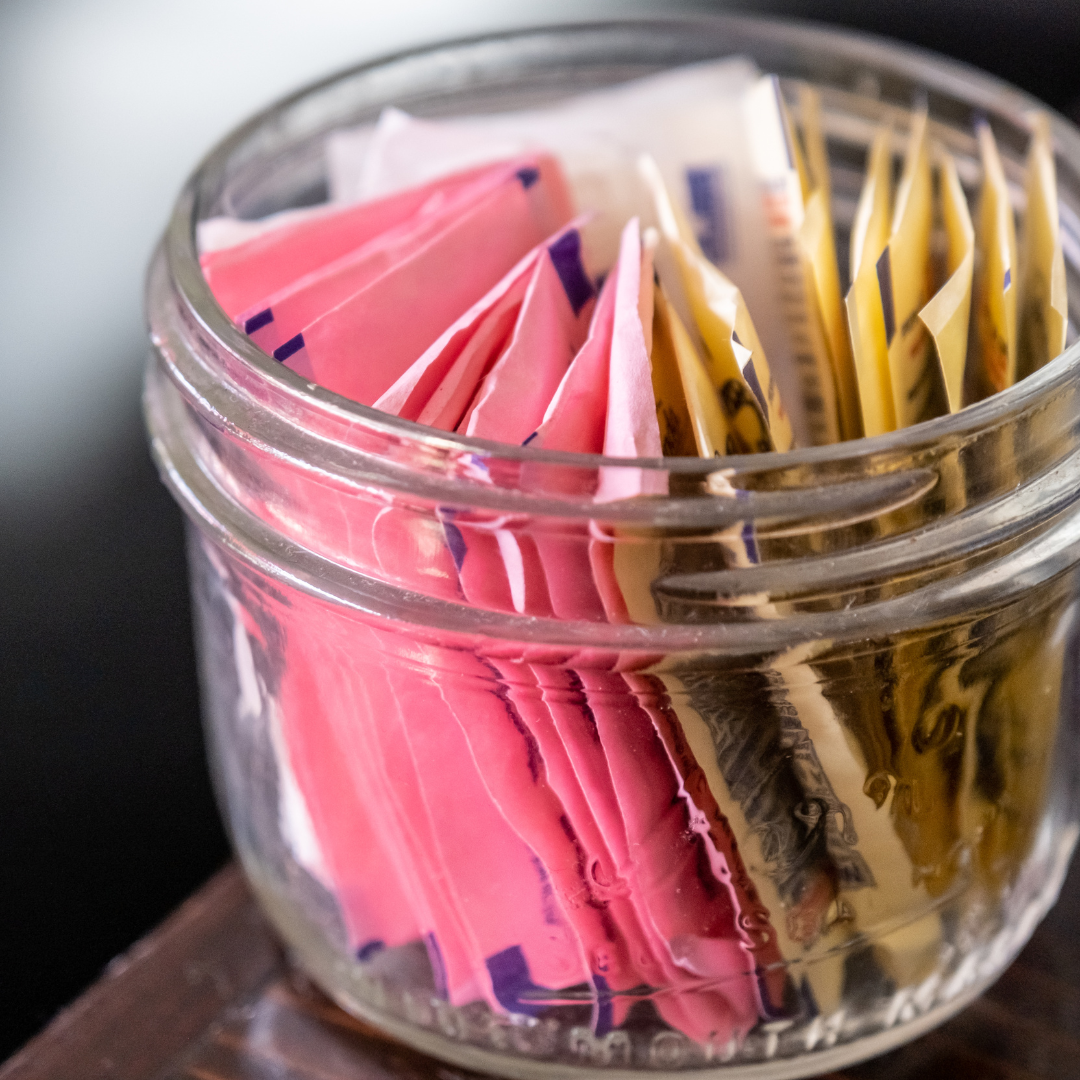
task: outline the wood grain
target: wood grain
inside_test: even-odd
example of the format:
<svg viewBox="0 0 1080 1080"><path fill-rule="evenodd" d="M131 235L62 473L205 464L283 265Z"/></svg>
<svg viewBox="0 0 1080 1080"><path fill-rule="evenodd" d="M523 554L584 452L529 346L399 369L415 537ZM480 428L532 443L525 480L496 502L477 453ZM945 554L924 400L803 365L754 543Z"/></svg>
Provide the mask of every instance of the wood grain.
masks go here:
<svg viewBox="0 0 1080 1080"><path fill-rule="evenodd" d="M441 1064L396 1043L341 1011L288 964L234 866L221 872L159 928L113 964L103 978L0 1070L0 1080L331 1080L470 1080L473 1074ZM1071 1080L1080 1077L1080 866L1068 878L1059 903L1039 929L1019 959L983 997L944 1026L899 1050L820 1080Z"/></svg>
<svg viewBox="0 0 1080 1080"><path fill-rule="evenodd" d="M0 1080L149 1080L192 1045L231 1005L246 1000L285 966L282 951L257 909L239 871L233 865L220 872L160 926L111 963L104 976L0 1069Z"/></svg>

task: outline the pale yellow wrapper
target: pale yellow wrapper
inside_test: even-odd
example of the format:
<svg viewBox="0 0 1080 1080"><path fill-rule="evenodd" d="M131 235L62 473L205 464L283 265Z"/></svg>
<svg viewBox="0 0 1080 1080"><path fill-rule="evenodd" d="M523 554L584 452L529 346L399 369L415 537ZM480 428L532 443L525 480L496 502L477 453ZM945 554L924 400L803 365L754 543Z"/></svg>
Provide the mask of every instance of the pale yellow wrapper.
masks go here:
<svg viewBox="0 0 1080 1080"><path fill-rule="evenodd" d="M843 828L829 851L836 864L839 889L824 941L836 943L853 939L870 927L894 927L874 946L875 959L899 985L919 981L932 970L941 942L940 918L897 829L891 794L879 803L868 789L874 762L862 756L860 744L822 692L821 679L812 661L829 644L821 642L795 648L775 660L777 700L789 702L809 740L801 751L820 763L822 782L843 816ZM848 438L863 434L862 405L840 290L827 185L827 157L820 131L819 103L813 90L799 95L808 167L796 157L800 177L806 177L809 188L800 239L815 271L820 315L825 326L837 384L842 421ZM872 158L871 185L863 204L860 240L870 253L881 250L890 236L891 190L891 156L887 131L877 139ZM891 423L892 388L883 317L877 329L874 411ZM815 980L815 992L827 998L832 968L823 964ZM875 302L882 313L876 261L868 257ZM912 911L924 911L924 916L908 923ZM818 176L826 178L826 184L817 187ZM927 242L923 258L930 259Z"/></svg>
<svg viewBox="0 0 1080 1080"><path fill-rule="evenodd" d="M904 170L896 191L891 233L888 245L878 260L877 273L885 322L893 400L897 427L904 428L937 415L946 410L941 372L925 326L917 316L930 298L933 283L930 241L933 219L933 189L927 133L928 114L922 110L915 116L906 153Z"/></svg>
<svg viewBox="0 0 1080 1080"><path fill-rule="evenodd" d="M1026 190L1027 202L1020 244L1017 349L1017 378L1023 378L1056 357L1065 348L1067 321L1067 289L1064 258L1059 227L1055 168L1049 119L1043 112L1032 116L1033 132L1027 160Z"/></svg>
<svg viewBox="0 0 1080 1080"><path fill-rule="evenodd" d="M864 434L869 437L896 430L896 416L894 408L885 324L875 266L871 263L857 275L846 298L846 307L858 385Z"/></svg>
<svg viewBox="0 0 1080 1080"><path fill-rule="evenodd" d="M981 832L974 862L987 891L993 896L1012 885L1024 859L1035 844L1044 818L1047 782L1061 715L1061 689L1075 611L1060 608L1038 613L1013 635L979 656L980 674L988 685L977 717L980 737L974 770L975 794L981 797Z"/></svg>
<svg viewBox="0 0 1080 1080"><path fill-rule="evenodd" d="M652 383L664 456L695 456L699 453L696 438L697 426L684 386L684 374L673 332L672 314L660 288L649 280L654 293L652 307L652 346L651 353Z"/></svg>
<svg viewBox="0 0 1080 1080"><path fill-rule="evenodd" d="M1017 270L1017 249L1014 217L1002 164L991 129L986 122L978 124L977 133L983 170L976 229L976 267L973 301L973 315L975 326L973 355L969 359L971 396L977 400L1013 385L1016 375Z"/></svg>
<svg viewBox="0 0 1080 1080"><path fill-rule="evenodd" d="M894 430L896 426L885 323L877 274L877 263L889 240L892 199L892 170L891 131L880 129L869 147L866 173L852 229L850 259L852 284L846 298L846 312L859 395L864 434L871 437Z"/></svg>
<svg viewBox="0 0 1080 1080"><path fill-rule="evenodd" d="M819 188L813 192L806 205L803 225L800 231L800 240L811 267L818 301L818 312L827 345L837 393L841 436L844 440L859 438L864 434L861 404L837 263L833 224L825 192Z"/></svg>
<svg viewBox="0 0 1080 1080"><path fill-rule="evenodd" d="M949 412L955 412L963 407L963 387L971 308L974 262L974 229L954 161L948 153L941 153L939 164L941 209L947 244L946 264L947 280L920 313L920 319L931 335L947 393Z"/></svg>
<svg viewBox="0 0 1080 1080"><path fill-rule="evenodd" d="M950 796L948 774L934 746L923 745L919 731L930 688L954 673L952 667L943 672L917 642L884 652L865 677L877 688L857 729L863 737L853 741L850 780L839 784L851 807L861 845L882 888L851 897L862 919L888 918L894 903L899 911L924 909L928 914L882 939L879 957L898 981L916 981L934 964L941 931L932 901L954 880L958 838L956 796ZM904 172L892 207L890 135L879 131L870 149L866 177L852 236L853 287L847 299L867 435L887 432L922 419L944 404L946 389L937 354L920 319L931 288L930 234L933 216L933 192L926 141L926 115L916 116L907 149ZM941 180L948 201L942 206L946 223L967 211L959 185L949 188L948 165ZM947 264L955 276L963 259L962 244L950 248ZM941 477L951 493L960 478L949 468ZM962 373L966 328L961 328L959 362ZM970 268L964 312L970 309ZM893 740L888 739L889 724L898 729ZM862 798L854 785L862 774ZM829 760L844 761L838 753Z"/></svg>
<svg viewBox="0 0 1080 1080"><path fill-rule="evenodd" d="M943 895L953 885L965 839L962 834L966 804L972 799L970 789L963 788L963 753L968 740L975 740L975 719L984 688L961 678L971 649L969 627L955 634L901 643L889 653L891 684L892 726L895 736L889 770L895 781L892 797L892 812L896 828L914 865L916 878L936 897Z"/></svg>
<svg viewBox="0 0 1080 1080"><path fill-rule="evenodd" d="M677 307L689 305L678 260L667 237L662 237L654 252L661 282L654 288L651 357L654 389L665 452L697 453L703 456L718 456L731 447L737 424L756 423L759 437L768 441L768 427L738 368L738 351L747 352L735 341L728 350L727 383L714 381L699 342L702 336L683 323ZM787 960L799 957L810 944L827 952L832 945L837 951L813 967L806 977L818 1006L830 1012L840 1005L844 971L841 947L850 940L852 927L840 919L831 877L822 867L807 879L807 888L794 905L783 902L773 885L764 853L759 850L759 833L743 816L743 807L728 788L718 767L710 727L690 704L680 679L666 672L660 676L668 688L688 742L735 837L762 899L768 906L779 947ZM659 621L651 585L693 552L642 530L637 536L623 529L621 549L615 552L614 569L631 618L640 622ZM709 537L708 542L722 547L729 565L752 565L740 524ZM732 382L743 389L747 407L731 417L725 410ZM676 276L678 301L664 294L665 271ZM727 317L733 320L732 296L725 295ZM725 323L724 341L732 342L731 321ZM687 429L693 429L693 448L689 444Z"/></svg>
<svg viewBox="0 0 1080 1080"><path fill-rule="evenodd" d="M827 150L823 131L821 103L820 95L817 89L808 83L799 83L797 87L797 99L808 173L810 190L824 190L827 204L831 199L831 177Z"/></svg>
<svg viewBox="0 0 1080 1080"><path fill-rule="evenodd" d="M852 227L850 242L850 272L853 281L867 265L873 266L888 241L891 229L892 193L892 131L882 127L876 133L868 150L866 172Z"/></svg>
<svg viewBox="0 0 1080 1080"><path fill-rule="evenodd" d="M658 170L647 156L639 160L639 170L653 196L660 233L656 261L665 293L695 345L700 341L700 353L714 387L719 394L729 428L734 434L726 453L792 449L794 439L790 421L740 290L701 254L684 219L667 192Z"/></svg>
<svg viewBox="0 0 1080 1080"><path fill-rule="evenodd" d="M654 335L654 349L659 346L661 333L668 339L664 346L670 348L673 353L692 430L696 453L702 457L719 457L729 452L730 434L728 421L720 404L720 399L691 335L676 311L669 305L659 285L655 297Z"/></svg>
<svg viewBox="0 0 1080 1080"><path fill-rule="evenodd" d="M751 155L764 211L767 238L772 255L773 283L787 337L788 350L772 374L779 382L799 443L825 445L840 441L842 434L837 387L817 295L814 269L800 238L805 219L803 185L777 78L768 75L752 87L744 97L744 114L751 145Z"/></svg>
<svg viewBox="0 0 1080 1080"><path fill-rule="evenodd" d="M728 782L718 751L718 737L731 725L737 726L747 710L774 709L766 699L767 691L757 687L750 691L739 686L740 678L725 678L719 673L696 673L692 675L665 670L663 665L655 671L665 685L690 749L705 775L709 789L737 840L739 853L767 912L781 953L786 961L800 961L811 947L817 962L793 970L796 980L807 984L821 1013L828 1016L841 1006L844 978L845 949L854 929L849 921L840 919L834 884L826 866L807 867L803 891L795 904L783 896L776 880L777 870L775 844L760 821L753 818L754 805ZM769 682L780 683L780 676L774 673ZM771 777L766 774L759 781L766 786Z"/></svg>
<svg viewBox="0 0 1080 1080"><path fill-rule="evenodd" d="M831 206L831 186L827 152L822 127L820 97L816 89L800 83L798 95L805 159L799 149L798 140L791 138L800 178L804 177L804 218L800 233L801 249L811 265L819 315L824 331L837 394L842 439L854 439L864 435L857 380L841 290Z"/></svg>
<svg viewBox="0 0 1080 1080"><path fill-rule="evenodd" d="M817 642L798 646L781 655L774 664L784 679L784 694L796 711L844 813L844 838L861 856L873 877L872 884L853 888L841 886L839 901L843 908L839 913L848 923L852 937L871 928L899 927L876 942L875 956L890 976L901 985L921 980L932 969L941 940L941 928L933 902L898 831L895 810L896 786L885 797L871 785L877 763L867 756L863 746L822 691L822 678L812 661L829 648L830 642ZM927 914L899 929L918 910Z"/></svg>

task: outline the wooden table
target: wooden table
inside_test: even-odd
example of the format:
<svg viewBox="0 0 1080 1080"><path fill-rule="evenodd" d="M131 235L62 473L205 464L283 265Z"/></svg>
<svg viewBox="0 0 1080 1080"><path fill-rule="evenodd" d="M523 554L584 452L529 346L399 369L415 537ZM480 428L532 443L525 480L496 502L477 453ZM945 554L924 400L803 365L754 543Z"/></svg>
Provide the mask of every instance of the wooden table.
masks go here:
<svg viewBox="0 0 1080 1080"><path fill-rule="evenodd" d="M112 963L102 978L0 1069L0 1080L460 1080L469 1075L400 1046L339 1010L290 966L234 865L220 872L161 926ZM1035 1080L1076 1080L1080 1075L1080 860L1064 886L1061 899L1015 963L986 994L953 1020L916 1042L873 1061L830 1076L830 1080Z"/></svg>

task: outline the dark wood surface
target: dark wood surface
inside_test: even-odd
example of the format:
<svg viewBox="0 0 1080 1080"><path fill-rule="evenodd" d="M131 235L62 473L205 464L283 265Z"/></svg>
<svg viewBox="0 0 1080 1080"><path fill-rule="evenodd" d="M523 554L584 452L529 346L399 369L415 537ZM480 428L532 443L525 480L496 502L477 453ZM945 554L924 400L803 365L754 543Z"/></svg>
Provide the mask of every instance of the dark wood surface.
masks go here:
<svg viewBox="0 0 1080 1080"><path fill-rule="evenodd" d="M162 925L112 964L102 978L0 1069L0 1080L445 1080L460 1080L467 1075L400 1046L342 1012L291 968L234 866L224 869ZM1080 864L1070 874L1060 900L1016 962L984 996L947 1024L900 1050L831 1076L829 1080L1075 1080L1080 1077Z"/></svg>

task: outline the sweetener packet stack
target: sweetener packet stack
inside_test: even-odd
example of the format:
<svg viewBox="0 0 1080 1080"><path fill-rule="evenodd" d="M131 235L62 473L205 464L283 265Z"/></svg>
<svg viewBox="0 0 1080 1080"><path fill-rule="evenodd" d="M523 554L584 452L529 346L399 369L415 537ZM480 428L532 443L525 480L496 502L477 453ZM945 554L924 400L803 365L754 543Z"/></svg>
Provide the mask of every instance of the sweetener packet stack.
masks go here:
<svg viewBox="0 0 1080 1080"><path fill-rule="evenodd" d="M850 282L839 275L822 99L811 87L783 85L740 58L664 73L537 110L429 122L390 108L375 125L328 138L332 203L251 223L217 218L199 226L203 273L225 313L267 354L308 381L407 421L483 441L628 459L763 453L881 434L959 409L1041 367L1064 348L1068 318L1052 149L1046 118L1034 117L1020 233L991 128L977 130L983 180L972 210L953 159L935 140L925 110L913 109L904 133L882 127L868 148L865 181L851 231ZM592 1031L601 1035L626 1022L636 998L649 997L659 1021L701 1043L726 1044L764 1020L832 1010L841 998L842 962L821 964L799 983L783 967L813 944L842 952L866 926L934 897L912 870L945 832L930 824L902 831L860 802L867 768L817 687L812 651L776 658L759 681L657 674L663 660L584 651L544 664L524 649L494 658L482 646L409 643L389 630L338 623L330 605L308 598L290 623L312 629L289 640L276 734L283 828L298 862L335 897L351 948L362 961L422 941L438 995L456 1006L479 1001L496 1013L535 1016L556 1005L589 1000ZM664 621L651 586L666 565L750 567L761 560L752 527L737 525L680 554L650 535L586 520L537 536L463 508L442 507L425 522L399 505L371 506L327 489L354 565L407 589L479 609L561 620L646 624ZM668 494L667 475L654 469L600 467L595 505ZM886 977L910 982L937 939L903 939L875 955ZM778 868L760 838L784 836L798 870ZM797 730L812 749L796 766L778 748ZM798 823L810 804L828 807L825 826L812 836ZM754 618L784 617L763 597ZM479 449L473 478L491 483ZM718 475L715 498L738 499Z"/></svg>

